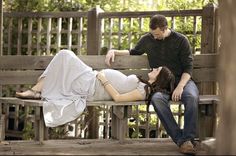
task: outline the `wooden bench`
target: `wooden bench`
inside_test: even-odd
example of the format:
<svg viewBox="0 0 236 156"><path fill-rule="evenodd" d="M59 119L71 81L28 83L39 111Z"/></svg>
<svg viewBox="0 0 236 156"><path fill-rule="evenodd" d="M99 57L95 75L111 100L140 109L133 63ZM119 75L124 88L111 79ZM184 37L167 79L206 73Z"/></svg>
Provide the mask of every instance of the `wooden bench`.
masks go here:
<svg viewBox="0 0 236 156"><path fill-rule="evenodd" d="M1 117L0 130L1 140L4 140L5 136L5 130L6 120L9 116L6 110L10 105L32 106L35 108L34 113L34 122L35 140L42 141L47 138L47 128L45 127L42 110L43 105L43 101L39 100L24 100L13 97L4 97L6 96L2 89L5 86L10 85L35 84L37 79L45 69L53 56L0 56L0 83L1 95L0 99L1 109ZM111 120L112 138L118 139L122 142L126 136L127 130L127 120L129 116L131 108L130 106L144 104L144 101L132 102L126 102L116 103L112 101L95 101L93 102L88 102L86 106L92 106L107 105L112 106L112 113ZM197 83L206 82L216 82L216 55L212 54L203 54L194 56L194 65L193 78ZM149 71L148 67L149 67L146 56L117 56L112 68L117 69L128 75L129 74L134 74L141 75L146 78ZM199 108L199 138L203 140L205 133L204 126L210 125L205 121L205 117L210 115L215 120L215 104L219 101L218 95L200 95ZM97 56L92 55L88 56L79 56L85 63L97 70L107 68L104 62L104 56ZM215 121L210 126L214 128L215 126ZM209 115L209 110L213 110L211 112Z"/></svg>

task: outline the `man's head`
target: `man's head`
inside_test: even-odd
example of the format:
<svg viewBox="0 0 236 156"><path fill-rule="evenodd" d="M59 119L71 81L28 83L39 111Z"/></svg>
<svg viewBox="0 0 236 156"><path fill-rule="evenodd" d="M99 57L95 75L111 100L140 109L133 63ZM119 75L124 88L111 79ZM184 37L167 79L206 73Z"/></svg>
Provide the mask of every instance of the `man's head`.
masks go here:
<svg viewBox="0 0 236 156"><path fill-rule="evenodd" d="M166 17L163 15L158 14L156 15L155 15L151 18L149 26L151 32L155 39L163 39L165 37L167 28L168 28L168 23Z"/></svg>

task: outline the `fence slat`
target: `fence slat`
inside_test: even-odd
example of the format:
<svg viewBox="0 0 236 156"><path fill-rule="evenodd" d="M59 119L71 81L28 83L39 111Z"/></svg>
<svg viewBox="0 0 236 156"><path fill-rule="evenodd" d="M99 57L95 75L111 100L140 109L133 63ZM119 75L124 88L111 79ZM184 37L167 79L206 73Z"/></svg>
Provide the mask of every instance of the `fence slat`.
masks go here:
<svg viewBox="0 0 236 156"><path fill-rule="evenodd" d="M119 28L118 29L118 49L122 48L121 47L121 38L122 34L121 36L123 29L123 18L119 18L118 23Z"/></svg>
<svg viewBox="0 0 236 156"><path fill-rule="evenodd" d="M41 37L42 23L42 18L40 18L38 19L37 32L37 44L36 42L37 46L36 48L37 50L37 55L40 55L41 53L40 42L41 44Z"/></svg>
<svg viewBox="0 0 236 156"><path fill-rule="evenodd" d="M18 21L18 30L17 45L17 55L21 55L21 51L22 39L22 18L19 18Z"/></svg>
<svg viewBox="0 0 236 156"><path fill-rule="evenodd" d="M108 28L109 32L109 36L111 39L109 40L108 41L108 49L111 49L112 47L112 41L111 43L112 38L112 33L113 23L113 19L111 18L109 18L109 24Z"/></svg>
<svg viewBox="0 0 236 156"><path fill-rule="evenodd" d="M11 55L12 47L12 32L13 22L13 18L11 18L9 19L8 32L8 55Z"/></svg>
<svg viewBox="0 0 236 156"><path fill-rule="evenodd" d="M47 45L46 54L49 55L50 55L50 51L51 41L51 18L48 18L47 21Z"/></svg>
<svg viewBox="0 0 236 156"><path fill-rule="evenodd" d="M133 28L133 18L129 18L129 29L130 31L128 33L128 41L129 49L133 48L132 47L132 31L131 31Z"/></svg>
<svg viewBox="0 0 236 156"><path fill-rule="evenodd" d="M69 18L68 27L67 37L68 43L67 43L68 45L68 49L71 50L72 42L72 33L71 35L72 30L73 18Z"/></svg>
<svg viewBox="0 0 236 156"><path fill-rule="evenodd" d="M58 18L57 21L57 48L56 46L57 51L59 51L61 47L61 36L62 22L62 18Z"/></svg>
<svg viewBox="0 0 236 156"><path fill-rule="evenodd" d="M32 42L32 18L29 18L28 21L28 45L27 49L28 55L31 55L32 53L32 48L31 50Z"/></svg>
<svg viewBox="0 0 236 156"><path fill-rule="evenodd" d="M175 30L175 17L173 15L171 18L171 29Z"/></svg>
<svg viewBox="0 0 236 156"><path fill-rule="evenodd" d="M192 53L195 54L196 50L196 43L197 29L197 18L198 17L194 16L193 23L193 38L192 49Z"/></svg>
<svg viewBox="0 0 236 156"><path fill-rule="evenodd" d="M78 31L77 29L78 34L77 37L78 35L77 49L77 55L81 55L82 42L82 38L83 24L83 18L79 18L78 27Z"/></svg>

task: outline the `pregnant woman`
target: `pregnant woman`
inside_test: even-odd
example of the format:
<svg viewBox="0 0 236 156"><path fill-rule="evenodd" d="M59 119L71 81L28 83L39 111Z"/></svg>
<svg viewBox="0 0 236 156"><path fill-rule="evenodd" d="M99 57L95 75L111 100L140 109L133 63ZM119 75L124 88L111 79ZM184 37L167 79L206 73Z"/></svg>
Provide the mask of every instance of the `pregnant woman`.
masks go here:
<svg viewBox="0 0 236 156"><path fill-rule="evenodd" d="M174 77L170 70L166 67L161 67L154 69L148 74L150 80L146 81L134 75L127 76L119 71L111 69L106 69L99 71L94 70L83 62L70 50L60 50L54 57L38 80L37 84L27 91L21 92L16 92L16 97L26 99L40 99L44 100L43 111L45 123L47 127L55 127L74 120L79 117L86 107L86 101L113 100L117 102L145 100L149 103L152 95L158 91L165 92L171 94L173 90L174 81Z"/></svg>

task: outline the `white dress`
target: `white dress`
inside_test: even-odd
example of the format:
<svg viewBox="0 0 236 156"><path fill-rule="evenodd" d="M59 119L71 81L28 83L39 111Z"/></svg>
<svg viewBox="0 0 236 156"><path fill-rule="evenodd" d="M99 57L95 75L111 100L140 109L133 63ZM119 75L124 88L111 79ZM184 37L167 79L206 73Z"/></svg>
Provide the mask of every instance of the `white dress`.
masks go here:
<svg viewBox="0 0 236 156"><path fill-rule="evenodd" d="M44 101L43 108L44 120L47 127L55 127L66 123L74 120L80 116L84 110L86 106L86 101L107 100L112 100L111 96L107 93L101 83L96 77L97 71L92 70L92 68L88 66L79 59L72 51L68 50L60 50L54 57L40 78L44 77L44 81L41 95ZM144 84L138 81L138 78L134 75L127 76L118 71L110 69L105 69L104 72L107 78L114 87L119 93L126 93L135 89L138 88L145 98Z"/></svg>

